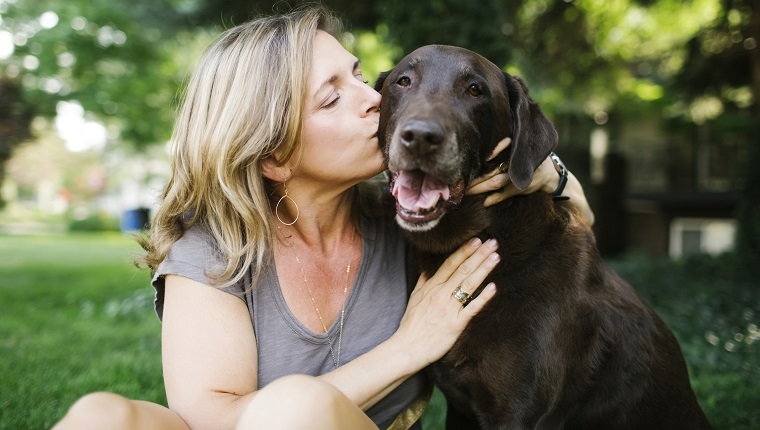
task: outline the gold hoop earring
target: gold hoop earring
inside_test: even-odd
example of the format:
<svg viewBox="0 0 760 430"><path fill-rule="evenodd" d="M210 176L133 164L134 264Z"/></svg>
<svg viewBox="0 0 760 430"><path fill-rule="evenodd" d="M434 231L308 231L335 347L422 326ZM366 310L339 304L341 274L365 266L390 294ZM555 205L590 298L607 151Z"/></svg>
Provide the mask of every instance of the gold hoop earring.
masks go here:
<svg viewBox="0 0 760 430"><path fill-rule="evenodd" d="M278 201L275 208L275 214L278 220L284 225L289 226L293 225L297 221L300 214L300 210L297 205L297 204L288 194L287 188L285 188L285 193ZM285 198L289 199L293 204L296 208L297 212L295 218L292 222L288 223L284 222L280 217L279 212L279 207L282 202Z"/></svg>

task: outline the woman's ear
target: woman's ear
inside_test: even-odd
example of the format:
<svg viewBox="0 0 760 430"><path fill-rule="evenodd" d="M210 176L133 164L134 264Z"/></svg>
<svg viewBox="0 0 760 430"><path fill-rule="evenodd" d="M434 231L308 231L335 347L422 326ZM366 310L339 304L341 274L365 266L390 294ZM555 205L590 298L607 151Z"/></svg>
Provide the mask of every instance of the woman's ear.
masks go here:
<svg viewBox="0 0 760 430"><path fill-rule="evenodd" d="M280 164L272 155L262 160L261 164L262 174L264 177L278 183L283 182L289 178L292 172L292 168L287 163L284 165Z"/></svg>

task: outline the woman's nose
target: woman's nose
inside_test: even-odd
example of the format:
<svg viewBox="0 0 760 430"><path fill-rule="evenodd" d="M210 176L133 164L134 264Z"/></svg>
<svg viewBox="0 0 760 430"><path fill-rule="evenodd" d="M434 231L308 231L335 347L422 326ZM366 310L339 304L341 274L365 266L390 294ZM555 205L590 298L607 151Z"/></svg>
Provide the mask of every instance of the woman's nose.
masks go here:
<svg viewBox="0 0 760 430"><path fill-rule="evenodd" d="M368 113L374 112L379 110L380 103L381 99L381 94L375 90L371 87L367 86L367 94L366 107L365 112Z"/></svg>

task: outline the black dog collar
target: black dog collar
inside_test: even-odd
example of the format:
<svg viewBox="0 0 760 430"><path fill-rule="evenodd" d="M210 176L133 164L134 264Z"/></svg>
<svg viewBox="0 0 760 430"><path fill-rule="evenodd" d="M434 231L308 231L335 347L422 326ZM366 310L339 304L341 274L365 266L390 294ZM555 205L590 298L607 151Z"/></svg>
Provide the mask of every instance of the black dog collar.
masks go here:
<svg viewBox="0 0 760 430"><path fill-rule="evenodd" d="M564 164L558 156L554 152L550 152L550 157L560 177L558 186L555 190L551 195L553 201L562 201L569 200L569 196L562 195L563 192L568 180L568 170Z"/></svg>

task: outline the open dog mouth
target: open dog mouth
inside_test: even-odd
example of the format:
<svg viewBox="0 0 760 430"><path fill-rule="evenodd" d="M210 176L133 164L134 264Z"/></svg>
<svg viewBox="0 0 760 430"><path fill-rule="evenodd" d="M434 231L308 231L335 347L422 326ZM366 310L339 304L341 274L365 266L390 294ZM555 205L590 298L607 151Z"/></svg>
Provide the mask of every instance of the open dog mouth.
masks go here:
<svg viewBox="0 0 760 430"><path fill-rule="evenodd" d="M464 194L464 180L460 180L453 185L449 185L431 175L425 173L421 170L403 170L394 174L391 183L391 191L397 202L397 214L402 220L415 225L424 224L438 219L445 213L446 209L460 203Z"/></svg>

